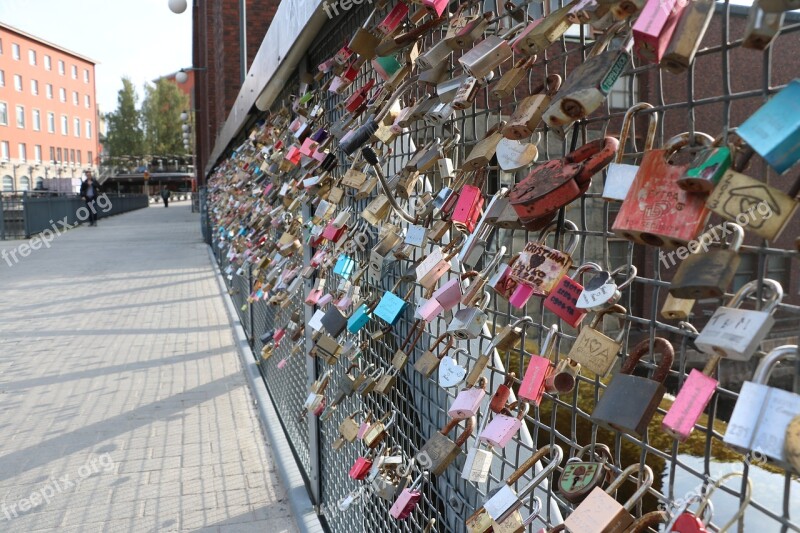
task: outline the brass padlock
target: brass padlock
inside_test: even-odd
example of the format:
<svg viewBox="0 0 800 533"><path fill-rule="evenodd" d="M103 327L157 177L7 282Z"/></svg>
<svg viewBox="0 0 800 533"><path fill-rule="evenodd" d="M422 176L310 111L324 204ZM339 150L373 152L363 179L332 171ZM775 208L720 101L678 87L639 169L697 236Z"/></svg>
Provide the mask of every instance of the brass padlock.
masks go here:
<svg viewBox="0 0 800 533"><path fill-rule="evenodd" d="M552 74L547 77L545 81L533 90L533 94L526 97L518 103L511 117L501 131L503 136L508 139L517 140L529 138L541 121L543 113L549 106L552 98L560 88L562 80L558 74Z"/></svg>
<svg viewBox="0 0 800 533"><path fill-rule="evenodd" d="M742 47L757 50L764 50L769 47L780 33L784 20L785 12L774 13L766 12L760 7L758 0L756 0L752 5L749 11L746 26Z"/></svg>
<svg viewBox="0 0 800 533"><path fill-rule="evenodd" d="M694 0L686 6L662 58L660 64L663 68L674 74L684 73L692 63L713 15L715 4L715 0Z"/></svg>
<svg viewBox="0 0 800 533"><path fill-rule="evenodd" d="M377 11L377 6L370 14L362 26L358 29L348 45L349 49L358 54L364 59L369 60L373 59L377 54L376 50L381 41L381 34L373 30L368 30L372 20Z"/></svg>
<svg viewBox="0 0 800 533"><path fill-rule="evenodd" d="M575 2L573 1L560 8L553 11L541 19L536 20L528 24L513 41L512 46L514 52L528 56L534 56L542 53L568 30L572 24L570 14Z"/></svg>
<svg viewBox="0 0 800 533"><path fill-rule="evenodd" d="M718 298L723 296L732 282L741 261L739 250L744 238L744 231L737 223L727 222L723 226L723 233L733 233L733 241L728 248L713 247L710 251L707 246L713 243L713 237L707 232L698 237L696 249L681 263L672 280L668 293L675 298L689 299ZM724 245L724 236L719 243Z"/></svg>
<svg viewBox="0 0 800 533"><path fill-rule="evenodd" d="M430 438L422 447L416 456L417 463L423 466L429 471L431 475L440 475L446 471L448 467L462 452L462 447L472 433L475 422L475 416L466 419L466 426L455 442L448 438L447 434L460 423L460 420L450 419L442 430L433 434Z"/></svg>
<svg viewBox="0 0 800 533"><path fill-rule="evenodd" d="M508 97L512 94L519 83L525 78L536 59L536 56L528 58L522 58L518 60L512 68L505 72L502 76L493 86L491 90L491 96L496 99L503 99Z"/></svg>

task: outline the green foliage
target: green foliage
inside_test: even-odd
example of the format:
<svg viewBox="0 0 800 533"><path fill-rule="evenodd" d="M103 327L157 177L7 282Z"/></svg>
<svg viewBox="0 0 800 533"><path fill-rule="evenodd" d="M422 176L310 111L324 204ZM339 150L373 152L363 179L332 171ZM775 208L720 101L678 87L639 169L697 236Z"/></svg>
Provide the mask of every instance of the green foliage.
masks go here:
<svg viewBox="0 0 800 533"><path fill-rule="evenodd" d="M183 146L181 113L190 107L189 97L179 89L175 83L165 78L161 78L153 85L149 84L145 86L145 96L142 106L142 116L144 127L145 142L152 155L182 154L186 152Z"/></svg>
<svg viewBox="0 0 800 533"><path fill-rule="evenodd" d="M118 93L118 105L115 111L106 115L108 131L105 147L108 156L141 156L145 154L144 132L142 126L140 113L136 108L138 97L135 87L128 77L122 79L123 87Z"/></svg>

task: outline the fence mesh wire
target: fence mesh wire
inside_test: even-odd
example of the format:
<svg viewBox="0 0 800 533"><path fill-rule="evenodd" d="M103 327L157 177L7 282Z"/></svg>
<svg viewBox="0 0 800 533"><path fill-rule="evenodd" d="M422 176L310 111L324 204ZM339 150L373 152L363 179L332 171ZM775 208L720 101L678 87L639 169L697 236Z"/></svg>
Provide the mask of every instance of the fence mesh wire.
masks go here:
<svg viewBox="0 0 800 533"><path fill-rule="evenodd" d="M696 491L705 481L733 471L742 471L745 479L727 484L715 495L713 523L719 526L732 518L742 501L746 479L753 481L754 493L738 526L739 531L800 531L800 482L790 473L733 452L721 440L743 377L752 373L756 360L747 365L721 364L721 385L689 442L681 445L661 432L660 423L668 403L663 403L643 440L605 430L590 421L590 415L608 380L581 375L574 391L561 397L549 395L526 415L523 430L506 448L493 450L495 457L488 484L477 485L460 478L463 455L442 475L422 484L422 499L407 521L396 521L387 514L391 503L372 494L343 512L336 505L360 485L348 477L349 468L366 449L349 444L337 451L331 448L343 418L360 410L396 414L386 442L408 459L447 422L447 408L458 390L443 388L413 370L412 365L448 325L445 315L433 321L410 354L410 361L389 395L354 395L343 401L329 419L320 422L318 431L309 431L308 418L298 418L310 382L330 368L317 358L315 372L309 375L303 353L291 354L292 343L284 341L260 367L268 389L301 465L310 479L318 471L320 509L330 531L421 531L432 517L436 520L435 531L465 531L464 520L483 504L489 491L500 485L538 446L560 444L568 457L583 445L607 443L618 468L646 462L656 475L650 492L634 510L638 515ZM788 18L771 53L741 49L744 16L727 3L719 4L695 64L686 75L672 75L653 65L633 63L615 87L604 109L577 123L572 133L563 138L546 128L539 143L539 161L557 158L588 141L606 134L618 135L623 112L639 100L653 103L654 109L643 114L627 152L632 163L641 153L647 113L661 113L656 146L681 131L705 130L714 136L728 126L735 126L766 98L784 86L798 71L798 59L782 52L797 47L797 25ZM664 336L675 345L676 361L665 384L670 395L677 393L691 369L703 366L686 330L659 314L671 274L656 250L619 239L610 230L617 207L600 199L603 181L598 175L586 195L560 212L559 221L571 220L578 226L581 239L573 256L576 265L592 260L609 269L631 263L639 266L639 274L620 302L629 312L624 316L605 319L606 335L622 334L623 354L641 340ZM486 309L488 329L476 340L458 343L460 365L470 367L496 331L523 315L533 319L517 349L498 354L490 365L489 391L494 391L514 371L517 384L533 354L538 354L549 326L559 324L555 359L565 358L578 334L534 298L520 311L493 293ZM462 134L452 155L456 168L490 127L509 116L518 102L550 74L565 76L587 55L593 43L584 27L547 49L529 71L527 79L509 99L493 100L485 89L480 92L472 108L457 112L453 121ZM231 293L256 354L261 351L260 335L283 325L294 310L304 313L304 293L293 294L291 305L283 310L262 300L248 303L252 266L229 265L214 233L220 266L228 276ZM787 288L796 287L797 255L772 243L748 241L742 248L743 262L733 288L753 279L776 278ZM366 18L372 6L364 5L343 13L329 23L308 51L307 63L312 68L327 59L347 41ZM358 359L359 366L386 369L415 319L408 311L389 334L369 344ZM444 132L419 120L385 162L390 177L414 151L408 139L418 148ZM787 299L776 311L776 325L765 348L797 341L800 308ZM395 261L378 280L365 275L360 289L371 297L392 289L405 271L429 250L418 249L412 257ZM553 488L542 484L536 492L544 507L532 530L559 523L570 507ZM484 259L490 258L503 246L516 253L539 233L498 228L491 236ZM490 165L482 188L488 195L515 182L515 175ZM699 301L690 320L698 329L725 299ZM318 98L331 124L341 116L341 96L323 92ZM377 231L371 232L370 239L351 254L360 266L367 264ZM771 183L781 183L768 167L757 162L747 173ZM351 189L339 206L359 213L370 199L356 200ZM411 291L412 310L424 291L403 281L394 291L399 296ZM274 105L274 110L287 105L298 84L294 77ZM425 189L435 193L445 185L436 172L426 174ZM564 249L567 239L560 228L547 241ZM424 38L424 51L444 36L443 28ZM347 369L342 361L332 369L331 389ZM359 87L375 74L365 67L352 86ZM657 360L651 354L643 359L641 368L655 369ZM373 318L362 339L383 325ZM530 15L541 15L542 4L528 5ZM427 89L420 83L410 95L421 98ZM459 74L457 61L450 59L450 73ZM630 486L619 494L621 502L634 491ZM780 52L783 63L777 69L772 56ZM350 162L342 160L337 174L347 171ZM514 63L509 60L497 73L498 78ZM335 274L317 273L335 284ZM529 475L518 482L516 488L524 487ZM377 19L389 11L378 8Z"/></svg>

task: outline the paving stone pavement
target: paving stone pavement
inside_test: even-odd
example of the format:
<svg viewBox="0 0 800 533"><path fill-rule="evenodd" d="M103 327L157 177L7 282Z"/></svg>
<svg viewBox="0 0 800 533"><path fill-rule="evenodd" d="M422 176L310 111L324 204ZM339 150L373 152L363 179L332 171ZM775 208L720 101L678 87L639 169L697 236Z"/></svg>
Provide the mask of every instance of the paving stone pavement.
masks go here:
<svg viewBox="0 0 800 533"><path fill-rule="evenodd" d="M199 229L199 215L190 213L189 202L178 202L165 209L159 205L100 221L98 227L80 227L55 238L50 248L35 250L15 264L0 260L0 532L56 531L61 533L202 531L215 532L296 532L296 525L260 427L235 346L225 308ZM14 250L22 241L0 241L0 250Z"/></svg>

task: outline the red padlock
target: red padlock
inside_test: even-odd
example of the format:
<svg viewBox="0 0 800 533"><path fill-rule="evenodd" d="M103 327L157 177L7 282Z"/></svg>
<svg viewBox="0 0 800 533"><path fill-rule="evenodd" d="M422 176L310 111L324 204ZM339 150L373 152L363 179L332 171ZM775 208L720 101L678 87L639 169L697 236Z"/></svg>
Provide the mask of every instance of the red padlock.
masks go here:
<svg viewBox="0 0 800 533"><path fill-rule="evenodd" d="M348 474L351 479L358 480L364 480L368 475L373 464L373 460L369 458L365 457L358 457L353 465L350 470Z"/></svg>
<svg viewBox="0 0 800 533"><path fill-rule="evenodd" d="M516 376L515 372L511 372L507 375L503 384L498 387L493 396L490 402L489 407L491 411L497 414L501 413L506 408L511 392L511 387Z"/></svg>
<svg viewBox="0 0 800 533"><path fill-rule="evenodd" d="M578 268L572 277L565 275L560 279L558 283L545 299L544 303L544 307L554 313L560 318L574 328L581 322L587 312L585 309L580 309L576 307L577 300L584 288L577 280L583 272L590 270L598 271L602 271L601 267L595 263L587 262Z"/></svg>
<svg viewBox="0 0 800 533"><path fill-rule="evenodd" d="M345 103L345 109L349 112L355 115L359 114L365 106L368 94L371 89L375 84L375 80L372 78L366 82L365 85L358 89L349 97Z"/></svg>
<svg viewBox="0 0 800 533"><path fill-rule="evenodd" d="M481 215L481 210L484 204L484 198L480 187L468 184L463 186L458 195L458 199L454 208L451 218L454 228L461 232L469 234L473 231Z"/></svg>
<svg viewBox="0 0 800 533"><path fill-rule="evenodd" d="M438 18L443 14L449 3L449 0L423 0L423 5L426 10L433 15Z"/></svg>
<svg viewBox="0 0 800 533"><path fill-rule="evenodd" d="M563 159L551 160L534 168L522 181L512 187L509 196L509 202L517 213L523 223L532 219L539 219L552 215L562 207L570 203L582 195L590 187L592 176L604 169L613 159L619 146L619 141L611 136L591 142L566 155Z"/></svg>
<svg viewBox="0 0 800 533"><path fill-rule="evenodd" d="M390 514L393 518L401 520L406 519L413 511L416 507L422 496L419 488L424 478L428 473L425 471L407 487L403 489L401 493L390 509Z"/></svg>
<svg viewBox="0 0 800 533"><path fill-rule="evenodd" d="M385 35L389 35L402 23L404 18L409 14L409 7L403 2L398 2L387 15L381 23L377 27L378 31Z"/></svg>

